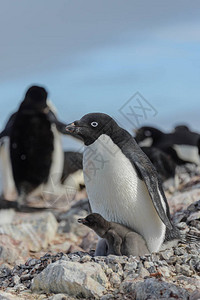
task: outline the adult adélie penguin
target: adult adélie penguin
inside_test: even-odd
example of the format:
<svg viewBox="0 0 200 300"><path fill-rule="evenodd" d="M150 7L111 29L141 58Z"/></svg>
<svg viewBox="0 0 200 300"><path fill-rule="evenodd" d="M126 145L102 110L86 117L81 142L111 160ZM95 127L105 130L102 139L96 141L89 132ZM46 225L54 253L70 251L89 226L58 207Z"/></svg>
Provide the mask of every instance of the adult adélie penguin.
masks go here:
<svg viewBox="0 0 200 300"><path fill-rule="evenodd" d="M83 168L86 188L91 206L92 212L101 214L107 221L117 222L130 228L145 238L149 252L157 251L165 246L166 242L171 242L179 239L179 232L175 227L171 221L169 209L167 201L163 191L162 186L155 168L147 157L142 151L132 136L126 130L122 128L108 115L101 113L91 113L84 116L79 120L68 125L65 129L69 132L78 134L83 140L85 145L83 156ZM96 252L98 254L98 246Z"/></svg>
<svg viewBox="0 0 200 300"><path fill-rule="evenodd" d="M18 205L20 206L25 203L27 195L42 195L43 191L52 192L52 179L55 187L59 184L63 169L64 155L61 142L60 132L64 133L66 125L57 120L53 109L47 99L47 92L43 87L35 86L31 86L27 91L24 99L20 105L18 111L11 116L0 136L2 144L1 149L1 158L4 157L4 172L3 176L4 182L3 189L4 197L9 199L15 193L17 196Z"/></svg>

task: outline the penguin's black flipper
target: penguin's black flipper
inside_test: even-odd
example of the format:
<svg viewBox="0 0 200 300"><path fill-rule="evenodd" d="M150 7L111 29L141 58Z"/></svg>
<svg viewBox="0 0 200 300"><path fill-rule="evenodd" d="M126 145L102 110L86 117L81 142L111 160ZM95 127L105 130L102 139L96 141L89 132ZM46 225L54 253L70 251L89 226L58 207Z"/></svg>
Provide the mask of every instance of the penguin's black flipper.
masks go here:
<svg viewBox="0 0 200 300"><path fill-rule="evenodd" d="M0 139L4 137L10 135L7 133L9 132L4 129L0 134Z"/></svg>
<svg viewBox="0 0 200 300"><path fill-rule="evenodd" d="M0 139L6 136L10 136L10 132L12 128L14 121L15 121L16 113L13 113L10 117L7 123L6 124L5 128L3 130L0 134Z"/></svg>
<svg viewBox="0 0 200 300"><path fill-rule="evenodd" d="M140 159L140 160L135 157L134 162L136 168L145 183L155 208L159 216L163 222L169 229L173 229L173 226L168 216L169 216L169 211L168 205L166 205L167 211L166 213L161 202L161 195L166 204L167 202L164 193L160 187L161 184L158 178L155 170L153 169L154 167L150 164L146 162L144 163L147 163L146 166L143 166L141 158Z"/></svg>

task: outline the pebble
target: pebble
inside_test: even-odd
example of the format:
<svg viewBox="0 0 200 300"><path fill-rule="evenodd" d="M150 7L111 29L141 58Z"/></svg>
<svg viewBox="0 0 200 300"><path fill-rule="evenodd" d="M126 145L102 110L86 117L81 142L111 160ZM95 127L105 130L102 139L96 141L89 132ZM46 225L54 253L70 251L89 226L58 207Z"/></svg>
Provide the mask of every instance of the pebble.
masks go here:
<svg viewBox="0 0 200 300"><path fill-rule="evenodd" d="M111 277L110 278L110 282L113 287L117 287L121 284L121 280L120 276L116 273L112 273Z"/></svg>

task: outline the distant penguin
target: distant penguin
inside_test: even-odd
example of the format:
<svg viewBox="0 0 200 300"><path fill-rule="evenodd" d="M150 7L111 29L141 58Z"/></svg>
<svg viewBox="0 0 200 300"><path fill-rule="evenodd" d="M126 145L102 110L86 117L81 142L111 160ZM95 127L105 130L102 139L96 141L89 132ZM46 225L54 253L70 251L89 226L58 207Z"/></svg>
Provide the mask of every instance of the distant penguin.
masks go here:
<svg viewBox="0 0 200 300"><path fill-rule="evenodd" d="M129 133L118 125L110 116L100 113L91 113L84 116L79 120L68 125L65 129L69 132L78 134L83 140L85 145L83 156L83 168L86 188L92 212L101 214L108 221L119 223L131 229L143 237L150 252L157 251L163 247L165 242L179 240L179 233L171 221L168 204L165 196L157 173L153 165Z"/></svg>
<svg viewBox="0 0 200 300"><path fill-rule="evenodd" d="M184 125L174 127L176 128L170 133L165 133L155 128L146 126L140 128L136 130L136 134L135 138L138 143L141 147L146 146L150 147L150 146L158 148L162 150L171 156L177 164L194 163L197 165L200 165L200 159L198 151L198 146L197 144L200 137L198 133L190 131L188 127Z"/></svg>
<svg viewBox="0 0 200 300"><path fill-rule="evenodd" d="M78 222L83 224L94 230L98 236L106 240L107 248L107 255L111 254L116 255L124 255L128 256L130 255L137 256L141 256L149 253L149 251L144 240L140 235L126 227L120 224L113 222L109 222L103 218L100 214L93 213L84 218L78 219Z"/></svg>
<svg viewBox="0 0 200 300"><path fill-rule="evenodd" d="M174 131L190 131L189 127L186 125L178 125L174 127Z"/></svg>
<svg viewBox="0 0 200 300"><path fill-rule="evenodd" d="M63 171L61 179L61 183L65 186L68 186L73 188L78 191L83 189L85 186L84 182L83 169L83 154L78 152L69 151L65 151L67 152L64 152L64 164Z"/></svg>
<svg viewBox="0 0 200 300"><path fill-rule="evenodd" d="M43 190L46 191L52 190L52 179L55 186L60 181L63 169L64 157L61 142L60 132L64 132L65 124L58 121L47 100L47 93L44 88L37 86L32 86L27 90L25 97L20 106L18 111L11 116L5 128L0 135L2 144L1 149L1 158L3 161L3 167L5 170L3 174L4 179L3 192L5 198L10 199L17 191L18 197L18 202L19 206L23 204L29 194L40 194ZM6 155L6 160L3 159Z"/></svg>
<svg viewBox="0 0 200 300"><path fill-rule="evenodd" d="M163 151L157 148L153 147L141 147L142 150L148 157L149 158L156 169L162 181L164 181L170 178L174 178L176 169L176 165L175 161L171 158L171 156L167 154Z"/></svg>

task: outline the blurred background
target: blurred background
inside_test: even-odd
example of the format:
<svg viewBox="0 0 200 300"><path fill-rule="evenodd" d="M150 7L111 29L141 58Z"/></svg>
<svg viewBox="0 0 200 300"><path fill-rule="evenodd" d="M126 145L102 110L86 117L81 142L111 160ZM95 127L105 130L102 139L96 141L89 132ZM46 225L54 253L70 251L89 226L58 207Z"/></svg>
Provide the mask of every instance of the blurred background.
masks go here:
<svg viewBox="0 0 200 300"><path fill-rule="evenodd" d="M67 123L79 118L89 112L102 112L110 114L124 127L131 130L133 126L124 116L120 110L137 91L153 108L154 113L139 116L136 125L148 124L159 127L166 131L172 129L174 125L182 123L188 124L193 130L200 131L200 86L199 82L200 76L200 2L195 0L191 2L184 0L153 1L133 0L120 1L108 0L96 1L92 0L76 1L58 0L28 1L24 0L16 1L2 0L0 4L0 84L0 129L2 129L11 112L15 111L29 86L35 84L44 86L49 91L49 97L57 108L59 119ZM64 149L73 149L81 147L69 138L63 137Z"/></svg>

